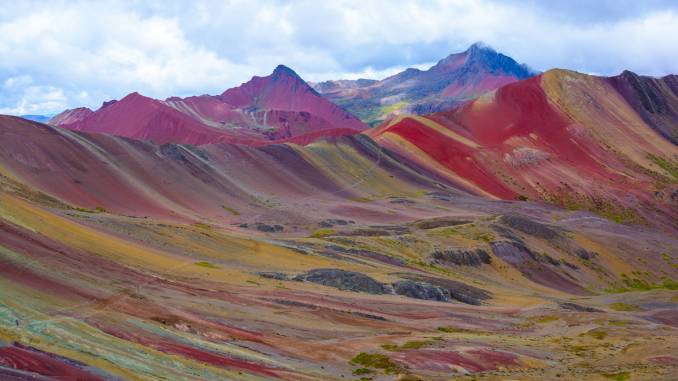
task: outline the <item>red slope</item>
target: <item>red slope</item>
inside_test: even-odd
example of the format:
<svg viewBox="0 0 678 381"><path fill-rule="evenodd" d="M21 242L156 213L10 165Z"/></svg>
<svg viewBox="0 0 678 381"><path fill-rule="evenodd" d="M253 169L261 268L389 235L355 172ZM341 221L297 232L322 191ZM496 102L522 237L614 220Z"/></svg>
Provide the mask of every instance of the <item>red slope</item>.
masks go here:
<svg viewBox="0 0 678 381"><path fill-rule="evenodd" d="M382 145L420 162L428 162L431 168L441 168L472 183L482 191L507 200L522 196L554 202L570 207L594 209L615 216L626 213L623 208L641 208L647 220L657 213L672 216L678 215L670 196L676 189L670 174L648 158L652 156L675 162L678 158L678 149L645 123L632 107L604 79L571 72L555 70L533 78L507 85L494 92L452 110L423 117L406 117L387 123L367 133ZM666 206L658 209L657 204Z"/></svg>
<svg viewBox="0 0 678 381"><path fill-rule="evenodd" d="M349 199L365 196L369 181L354 183L351 176L336 176L343 171L347 173L370 171L374 177L396 182L398 187L410 187L416 185L416 189L433 189L434 184L386 155L377 156L378 147L364 137L345 137L318 142L318 146L303 148L288 144L254 147L226 144L205 145L198 147L179 145L158 145L109 135L77 133L11 116L0 116L0 173L75 206L91 209L102 207L111 212L137 216L152 216L182 221L203 218L229 222L233 219L257 216L268 213L263 200L273 197L283 205L309 199L319 199L329 215L336 216L336 209ZM306 215L307 211L291 208L283 213L276 212L275 218L279 223L289 215ZM291 139L291 143L304 144L316 137L304 135ZM345 131L331 130L323 133L342 135ZM364 163L353 156L367 154ZM355 167L346 168L341 163L355 163ZM0 188L7 178L0 175ZM30 197L31 193L20 191L21 196ZM238 210L235 215L228 210Z"/></svg>
<svg viewBox="0 0 678 381"><path fill-rule="evenodd" d="M209 127L161 102L141 95L136 92L128 95L119 101L98 110L85 118L74 123L59 125L70 130L110 134L144 140L150 140L160 144L175 142L190 144L203 144L217 140L224 134L219 131Z"/></svg>
<svg viewBox="0 0 678 381"><path fill-rule="evenodd" d="M206 95L184 98L171 97L164 102L133 93L117 102L108 102L95 112L85 109L67 110L52 120L51 124L73 130L108 134L144 140L151 140L160 144L168 143L201 144L224 142L254 145L262 145L288 141L308 143L324 136L350 135L366 129L365 125L349 113L320 96L290 69L280 65L269 77L256 77L239 87L228 90L219 96Z"/></svg>
<svg viewBox="0 0 678 381"><path fill-rule="evenodd" d="M238 87L227 90L220 96L221 100L240 109L259 110L279 110L305 112L327 121L329 128L345 128L359 130L364 130L367 126L349 113L321 96L305 82L292 70L280 64L272 74L266 77L254 77L248 82Z"/></svg>
<svg viewBox="0 0 678 381"><path fill-rule="evenodd" d="M87 117L93 113L91 109L84 107L66 110L55 116L51 118L47 123L55 126L69 124L74 123L83 119Z"/></svg>

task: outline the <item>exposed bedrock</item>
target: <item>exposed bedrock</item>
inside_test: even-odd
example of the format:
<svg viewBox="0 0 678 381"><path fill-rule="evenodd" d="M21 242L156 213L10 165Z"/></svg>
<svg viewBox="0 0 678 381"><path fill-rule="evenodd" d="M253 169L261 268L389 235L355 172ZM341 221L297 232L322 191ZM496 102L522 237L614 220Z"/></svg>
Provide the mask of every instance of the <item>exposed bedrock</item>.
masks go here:
<svg viewBox="0 0 678 381"><path fill-rule="evenodd" d="M364 292L372 294L383 294L387 292L386 288L383 284L368 276L361 273L337 269L315 269L303 274L299 275L293 278L294 280L315 283L344 290L359 292Z"/></svg>
<svg viewBox="0 0 678 381"><path fill-rule="evenodd" d="M478 267L484 264L491 264L491 256L483 249L468 250L454 249L442 249L434 251L431 255L432 261L436 263L446 265L469 266Z"/></svg>
<svg viewBox="0 0 678 381"><path fill-rule="evenodd" d="M424 282L418 282L411 280L401 280L393 283L393 289L396 294L417 299L441 301L450 301L449 293L446 293L443 288Z"/></svg>
<svg viewBox="0 0 678 381"><path fill-rule="evenodd" d="M523 216L517 215L505 215L500 218L500 222L509 227L517 230L529 235L548 240L552 240L561 237L561 234L553 228Z"/></svg>
<svg viewBox="0 0 678 381"><path fill-rule="evenodd" d="M589 294L582 287L571 280L559 268L560 262L547 255L535 253L521 243L515 242L500 241L491 243L491 247L494 255L516 268L527 278L539 284L555 289L574 294L580 295Z"/></svg>
<svg viewBox="0 0 678 381"><path fill-rule="evenodd" d="M491 297L489 293L481 289L454 280L406 274L399 274L407 279L399 280L390 285L381 283L365 274L338 269L315 269L306 273L289 278L296 281L302 281L320 284L338 289L357 292L364 292L372 294L384 294L391 293L417 299L447 302L454 300L467 304L478 305ZM259 273L264 277L278 279L285 279L276 272L273 277L267 273Z"/></svg>

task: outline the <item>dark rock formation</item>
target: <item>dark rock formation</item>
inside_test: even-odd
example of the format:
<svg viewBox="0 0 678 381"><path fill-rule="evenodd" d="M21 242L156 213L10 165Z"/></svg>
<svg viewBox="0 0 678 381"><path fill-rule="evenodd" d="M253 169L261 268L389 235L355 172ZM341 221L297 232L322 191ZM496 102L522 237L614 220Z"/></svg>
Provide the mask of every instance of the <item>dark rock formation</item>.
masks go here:
<svg viewBox="0 0 678 381"><path fill-rule="evenodd" d="M560 238L561 234L554 229L544 224L532 220L523 216L517 215L505 215L500 218L500 222L512 228L533 236L544 239L549 240Z"/></svg>
<svg viewBox="0 0 678 381"><path fill-rule="evenodd" d="M590 260L598 255L598 254L594 252L588 251L582 248L579 248L575 250L575 254L580 258L584 260Z"/></svg>
<svg viewBox="0 0 678 381"><path fill-rule="evenodd" d="M392 284L395 294L401 295L412 298L418 299L440 301L449 301L449 294L444 291L441 287L435 286L425 282L418 282L411 280L400 280Z"/></svg>
<svg viewBox="0 0 678 381"><path fill-rule="evenodd" d="M468 250L450 249L445 250L437 250L432 253L431 257L435 263L444 264L450 264L460 266L469 266L478 267L484 264L491 264L491 256L483 249Z"/></svg>
<svg viewBox="0 0 678 381"><path fill-rule="evenodd" d="M283 226L277 224L275 225L270 225L262 223L257 222L255 225L255 228L260 231L265 232L280 232L284 230Z"/></svg>
<svg viewBox="0 0 678 381"><path fill-rule="evenodd" d="M261 276L261 277L269 279L282 280L288 280L290 279L288 275L283 273L277 272L258 272L257 275Z"/></svg>
<svg viewBox="0 0 678 381"><path fill-rule="evenodd" d="M403 276L410 279L404 281L400 281L393 284L394 293L420 299L446 301L455 300L464 303L474 305L480 305L483 301L491 298L490 294L484 290L466 284L455 280L423 276L415 276L406 274ZM440 291L444 297L441 298L437 297Z"/></svg>
<svg viewBox="0 0 678 381"><path fill-rule="evenodd" d="M390 256L372 251L361 249L345 248L338 245L330 244L325 246L325 249L330 250L333 252L375 260L380 262L398 266L405 266L405 261L399 258L392 257Z"/></svg>
<svg viewBox="0 0 678 381"><path fill-rule="evenodd" d="M522 244L515 242L499 241L491 243L491 247L494 255L503 260L517 269L527 278L537 283L556 289L578 295L585 295L589 293L579 285L571 280L566 273L558 269L560 262L547 255L533 253L532 251Z"/></svg>
<svg viewBox="0 0 678 381"><path fill-rule="evenodd" d="M364 292L372 294L384 294L387 288L382 284L374 279L366 275L361 273L336 269L315 269L303 274L299 275L293 278L293 280L310 282L349 291Z"/></svg>
<svg viewBox="0 0 678 381"><path fill-rule="evenodd" d="M436 218L434 219L430 219L418 221L413 224L418 228L426 230L444 227L460 225L472 222L471 220L450 218Z"/></svg>
<svg viewBox="0 0 678 381"><path fill-rule="evenodd" d="M563 303L559 303L559 307L563 309L572 311L581 312L601 313L605 311L603 311L595 308L589 307L584 306L569 302L561 302Z"/></svg>
<svg viewBox="0 0 678 381"><path fill-rule="evenodd" d="M333 219L328 219L321 221L319 225L322 227L326 228L330 228L334 226L345 226L349 224L355 224L355 222L351 220Z"/></svg>

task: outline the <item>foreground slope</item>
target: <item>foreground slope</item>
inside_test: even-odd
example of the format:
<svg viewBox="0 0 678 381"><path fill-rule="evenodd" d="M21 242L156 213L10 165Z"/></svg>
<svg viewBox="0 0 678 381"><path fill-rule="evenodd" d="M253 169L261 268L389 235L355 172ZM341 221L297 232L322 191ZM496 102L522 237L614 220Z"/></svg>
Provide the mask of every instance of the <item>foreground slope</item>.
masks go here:
<svg viewBox="0 0 678 381"><path fill-rule="evenodd" d="M368 132L378 143L444 176L468 182L468 186L502 199L540 199L573 209L589 209L619 221L630 221L657 224L675 232L678 213L676 202L678 198L678 147L666 138L627 101L630 94L618 92L609 79L562 70L553 70L534 78L508 85L452 110L423 117L407 116L396 119ZM669 112L660 117L667 119L675 126L676 120Z"/></svg>
<svg viewBox="0 0 678 381"><path fill-rule="evenodd" d="M410 69L379 81L362 80L352 81L343 80L322 82L315 85L316 89L331 100L347 109L368 123L375 124L395 116L409 113L424 114L441 111L475 98L484 93L495 89L503 85L533 76L535 73L525 66L483 44L476 43L464 52L449 55L427 70Z"/></svg>
<svg viewBox="0 0 678 381"><path fill-rule="evenodd" d="M363 130L367 127L354 116L322 97L310 87L292 70L281 65L277 67L271 75L264 77L256 77L239 87L227 90L223 94L216 96L204 95L185 98L172 97L164 101L154 99L133 93L118 101L107 102L94 112L85 108L67 110L51 119L50 124L72 130L107 134L143 140L150 140L160 144L170 143L201 144L224 142L259 145L286 140L309 142L323 136L338 136L354 134Z"/></svg>
<svg viewBox="0 0 678 381"><path fill-rule="evenodd" d="M10 117L0 117L0 378L13 380L110 379L360 380L431 379L607 379L626 376L641 380L670 380L678 363L678 325L676 237L640 226L621 225L587 213L567 211L539 203L495 201L471 195L453 179L380 147L363 135L318 141L304 147L288 144L256 148L224 144L203 146L159 145L111 136L74 132Z"/></svg>

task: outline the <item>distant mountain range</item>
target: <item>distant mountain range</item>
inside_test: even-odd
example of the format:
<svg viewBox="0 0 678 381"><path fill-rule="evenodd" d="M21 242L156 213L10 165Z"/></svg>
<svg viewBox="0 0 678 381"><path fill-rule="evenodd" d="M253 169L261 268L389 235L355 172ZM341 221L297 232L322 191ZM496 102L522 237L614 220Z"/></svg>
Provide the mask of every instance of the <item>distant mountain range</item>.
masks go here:
<svg viewBox="0 0 678 381"><path fill-rule="evenodd" d="M305 142L319 137L352 134L363 130L368 127L354 116L323 97L310 87L291 69L280 64L269 76L252 78L249 82L215 96L206 95L184 98L172 97L163 101L150 98L137 93L130 94L118 101L109 101L96 111L83 108L67 110L51 119L50 124L77 131L95 132L153 141L157 143L176 143L199 144L226 142L256 145L287 141Z"/></svg>
<svg viewBox="0 0 678 381"><path fill-rule="evenodd" d="M344 80L323 82L310 86L290 68L280 65L269 76L252 78L249 82L215 96L205 95L185 98L171 97L165 100L156 100L134 93L120 100L106 103L97 111L81 108L67 110L51 119L50 124L74 130L107 133L128 137L152 140L159 143L174 142L201 144L223 141L255 145L292 140L311 141L319 137L350 134L367 129L367 124L375 125L389 118L406 113L422 114L447 109L501 86L537 74L526 66L481 44L474 44L465 52L450 55L426 71L411 69L379 81L361 79L353 81Z"/></svg>
<svg viewBox="0 0 678 381"><path fill-rule="evenodd" d="M367 123L374 125L401 114L425 114L444 110L472 99L486 92L497 88L503 85L534 76L537 72L481 43L476 43L464 52L449 55L427 70L409 69L385 79L377 81L364 79L329 81L314 84L314 88L329 99L342 106L359 117Z"/></svg>
<svg viewBox="0 0 678 381"><path fill-rule="evenodd" d="M38 115L29 114L25 115L20 115L20 117L26 119L42 123L47 123L50 119L54 117L54 115Z"/></svg>
<svg viewBox="0 0 678 381"><path fill-rule="evenodd" d="M558 69L539 74L482 44L474 44L464 52L450 55L428 70L409 69L383 80L327 81L310 86L291 69L280 65L267 77L254 77L248 82L219 94L157 100L133 93L118 101L107 102L95 112L85 108L68 110L50 119L50 124L76 131L103 133L166 144L171 143L195 144L234 143L253 146L284 143L308 144L318 139L363 133L388 150L469 192L504 199L540 199L564 206L592 210L626 220L668 222L676 212L670 205L677 199L675 153L678 136L678 82L676 75L657 78L641 76L627 71L616 77L597 77ZM367 123L377 123L386 118L380 126L368 130ZM362 122L348 111L364 117Z"/></svg>

